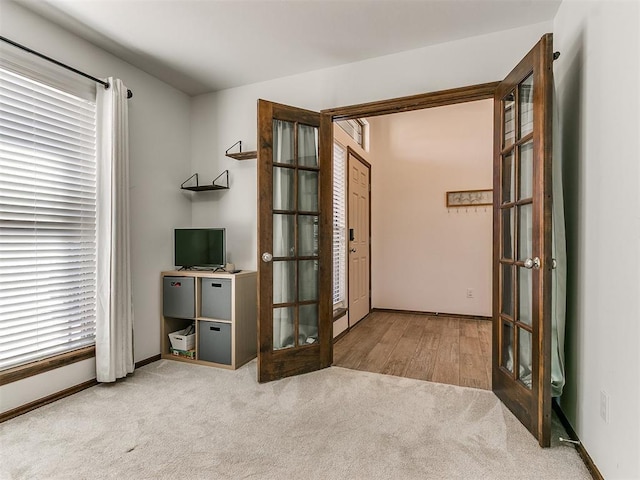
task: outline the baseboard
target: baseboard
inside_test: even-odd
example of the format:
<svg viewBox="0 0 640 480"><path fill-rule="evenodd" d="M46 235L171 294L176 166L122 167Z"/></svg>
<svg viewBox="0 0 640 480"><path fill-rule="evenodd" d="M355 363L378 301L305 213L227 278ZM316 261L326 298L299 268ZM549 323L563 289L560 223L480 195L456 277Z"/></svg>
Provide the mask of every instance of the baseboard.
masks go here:
<svg viewBox="0 0 640 480"><path fill-rule="evenodd" d="M74 394L91 387L99 383L94 379L82 383L42 398L8 411L0 413L0 423L18 416L58 400Z"/></svg>
<svg viewBox="0 0 640 480"><path fill-rule="evenodd" d="M135 367L136 369L149 364L160 360L161 358L161 354L158 354L153 356L146 359L144 359L135 363Z"/></svg>
<svg viewBox="0 0 640 480"><path fill-rule="evenodd" d="M416 311L412 310L390 309L380 308L373 308L372 311L375 312L419 315L444 317L453 318L469 319L478 320L491 321L493 317L480 316L474 315L460 314L440 312Z"/></svg>
<svg viewBox="0 0 640 480"><path fill-rule="evenodd" d="M374 310L371 310L360 320L354 325L350 325L342 332L335 337L334 336L333 343L335 343L336 342L347 334L354 328L363 323L363 321L367 319L371 314Z"/></svg>
<svg viewBox="0 0 640 480"><path fill-rule="evenodd" d="M554 398L552 402L552 407L566 431L571 440L578 442L575 446L586 467L594 480L604 480L604 478L583 445L567 418L558 402Z"/></svg>
<svg viewBox="0 0 640 480"><path fill-rule="evenodd" d="M335 337L333 338L333 342L334 344L339 340L349 333L350 329L348 326L346 329Z"/></svg>

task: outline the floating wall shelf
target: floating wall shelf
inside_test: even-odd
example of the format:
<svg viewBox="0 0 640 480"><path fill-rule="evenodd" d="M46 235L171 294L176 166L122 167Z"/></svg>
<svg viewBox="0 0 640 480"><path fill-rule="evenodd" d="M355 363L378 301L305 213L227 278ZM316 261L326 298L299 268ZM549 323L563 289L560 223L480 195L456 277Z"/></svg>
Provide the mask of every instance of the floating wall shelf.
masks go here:
<svg viewBox="0 0 640 480"><path fill-rule="evenodd" d="M248 151L242 152L242 141L238 141L226 150L225 155L230 158L237 160L242 160L257 159L257 151ZM230 153L229 150L233 149L237 144L239 148L239 152Z"/></svg>
<svg viewBox="0 0 640 480"><path fill-rule="evenodd" d="M229 189L229 181L228 170L224 170L219 176L214 179L210 185L199 185L198 177L198 173L195 173L181 184L181 189L186 190L199 192L204 191L220 190ZM195 176L195 185L185 186L188 182L194 178ZM224 176L225 183L226 184L222 185L216 183Z"/></svg>

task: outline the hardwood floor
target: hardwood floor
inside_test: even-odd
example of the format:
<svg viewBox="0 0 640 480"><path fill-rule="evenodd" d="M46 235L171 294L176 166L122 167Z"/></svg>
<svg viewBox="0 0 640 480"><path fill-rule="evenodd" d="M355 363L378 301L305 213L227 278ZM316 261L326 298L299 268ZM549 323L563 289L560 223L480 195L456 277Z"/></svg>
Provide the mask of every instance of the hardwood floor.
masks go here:
<svg viewBox="0 0 640 480"><path fill-rule="evenodd" d="M491 335L492 325L490 321L450 317L380 312L373 312L334 344L334 365L354 369L450 384L491 390Z"/></svg>

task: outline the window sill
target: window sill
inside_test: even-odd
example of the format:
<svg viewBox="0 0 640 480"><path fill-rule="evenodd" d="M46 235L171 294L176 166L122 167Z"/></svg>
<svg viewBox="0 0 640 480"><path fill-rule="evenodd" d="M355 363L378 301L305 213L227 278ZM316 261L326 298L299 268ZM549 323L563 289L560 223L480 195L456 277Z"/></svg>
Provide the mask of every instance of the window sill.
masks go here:
<svg viewBox="0 0 640 480"><path fill-rule="evenodd" d="M346 315L348 311L348 309L344 308L339 308L333 311L333 320L334 322L339 319Z"/></svg>
<svg viewBox="0 0 640 480"><path fill-rule="evenodd" d="M10 369L0 372L0 386L7 384L49 371L81 361L95 357L95 345L57 355L49 358L27 364L14 367Z"/></svg>

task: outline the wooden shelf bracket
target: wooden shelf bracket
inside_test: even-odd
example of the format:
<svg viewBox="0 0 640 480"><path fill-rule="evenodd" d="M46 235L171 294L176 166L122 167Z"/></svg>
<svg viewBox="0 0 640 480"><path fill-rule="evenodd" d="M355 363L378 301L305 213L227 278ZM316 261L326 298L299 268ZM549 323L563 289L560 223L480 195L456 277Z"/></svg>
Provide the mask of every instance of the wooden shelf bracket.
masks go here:
<svg viewBox="0 0 640 480"><path fill-rule="evenodd" d="M198 173L196 173L191 176L182 183L180 188L184 190L195 191L205 191L218 190L229 189L229 175L228 170L224 170L219 176L214 179L210 185L199 185ZM185 184L189 183L195 176L195 185L185 186ZM216 183L224 176L224 184Z"/></svg>
<svg viewBox="0 0 640 480"><path fill-rule="evenodd" d="M242 141L240 140L234 144L225 151L225 155L230 158L237 160L241 160L256 159L257 157L257 151L248 151L242 152ZM239 150L238 152L230 153L229 151L235 147L238 146Z"/></svg>

